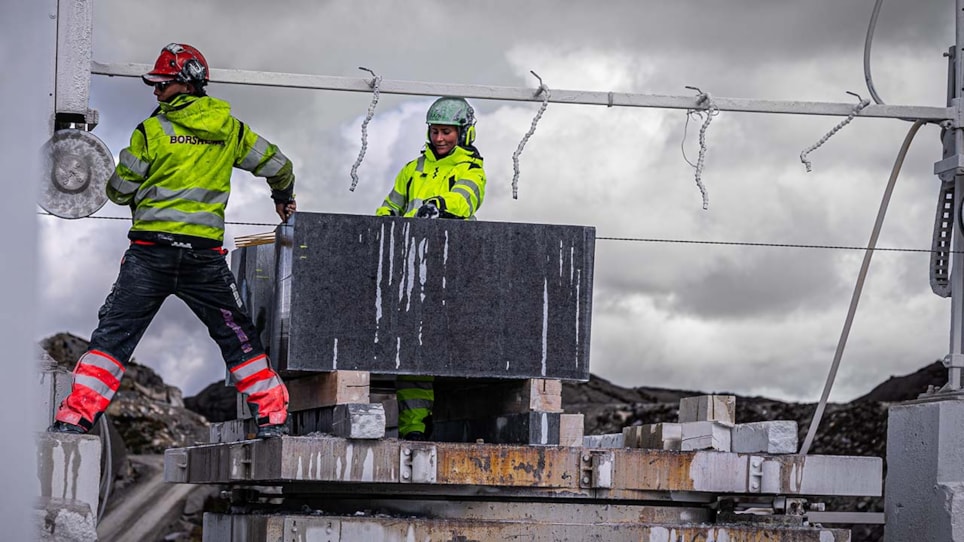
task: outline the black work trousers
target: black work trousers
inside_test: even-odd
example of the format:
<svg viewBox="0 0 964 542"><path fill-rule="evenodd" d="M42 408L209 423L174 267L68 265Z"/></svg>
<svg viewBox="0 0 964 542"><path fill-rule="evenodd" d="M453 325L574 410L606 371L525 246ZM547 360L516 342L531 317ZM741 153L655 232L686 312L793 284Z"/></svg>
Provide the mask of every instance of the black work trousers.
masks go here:
<svg viewBox="0 0 964 542"><path fill-rule="evenodd" d="M247 360L262 354L264 350L254 325L244 308L233 276L227 267L223 250L217 249L190 249L159 245L132 244L123 257L118 277L99 313L99 324L91 338L90 349L105 352L124 364L128 362L135 348L165 299L171 295L181 298L206 326L210 335L219 346L226 365L230 369Z"/></svg>

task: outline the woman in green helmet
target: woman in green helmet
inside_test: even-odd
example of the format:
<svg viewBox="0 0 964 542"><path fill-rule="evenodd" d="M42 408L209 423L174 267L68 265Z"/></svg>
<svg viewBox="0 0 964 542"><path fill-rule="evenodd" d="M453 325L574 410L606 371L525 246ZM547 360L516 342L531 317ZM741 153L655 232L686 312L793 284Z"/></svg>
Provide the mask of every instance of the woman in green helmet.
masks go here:
<svg viewBox="0 0 964 542"><path fill-rule="evenodd" d="M441 97L431 105L426 116L428 142L418 157L405 165L396 177L393 188L375 214L379 216L394 216L430 218L473 219L484 198L486 179L483 167L483 158L473 144L475 137L475 120L474 110L465 99L457 97ZM431 436L431 415L434 402L433 377L424 375L401 375L396 379L399 437L410 440L428 440Z"/></svg>
<svg viewBox="0 0 964 542"><path fill-rule="evenodd" d="M465 99L456 97L442 97L435 101L428 110L426 117L428 127L426 147L417 158L405 165L396 177L393 188L376 212L377 216L391 216L472 219L483 202L486 182L482 157L473 145L475 137L475 119L474 110Z"/></svg>

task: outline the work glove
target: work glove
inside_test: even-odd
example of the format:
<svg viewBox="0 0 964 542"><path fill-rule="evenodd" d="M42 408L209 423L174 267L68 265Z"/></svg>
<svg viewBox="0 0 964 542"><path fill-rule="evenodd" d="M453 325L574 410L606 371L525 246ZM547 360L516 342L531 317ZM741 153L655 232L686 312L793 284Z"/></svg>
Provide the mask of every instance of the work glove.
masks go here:
<svg viewBox="0 0 964 542"><path fill-rule="evenodd" d="M435 201L426 201L418 210L416 216L418 218L431 218L429 219L439 218L440 212Z"/></svg>

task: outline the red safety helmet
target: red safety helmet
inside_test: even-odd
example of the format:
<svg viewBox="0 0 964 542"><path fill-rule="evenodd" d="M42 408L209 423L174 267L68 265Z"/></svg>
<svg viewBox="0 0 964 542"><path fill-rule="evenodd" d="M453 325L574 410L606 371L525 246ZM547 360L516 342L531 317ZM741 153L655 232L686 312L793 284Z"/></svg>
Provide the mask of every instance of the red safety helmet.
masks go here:
<svg viewBox="0 0 964 542"><path fill-rule="evenodd" d="M142 77L145 84L152 85L156 83L175 80L180 82L193 84L197 86L204 86L209 80L209 70L207 62L201 52L192 46L185 44L171 43L163 48L155 63L154 68Z"/></svg>

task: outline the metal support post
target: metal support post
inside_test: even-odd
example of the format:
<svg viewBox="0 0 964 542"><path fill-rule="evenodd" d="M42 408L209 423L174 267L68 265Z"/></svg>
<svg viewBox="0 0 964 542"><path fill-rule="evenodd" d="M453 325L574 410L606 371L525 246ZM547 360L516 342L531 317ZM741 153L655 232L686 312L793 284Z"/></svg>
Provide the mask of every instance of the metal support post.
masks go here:
<svg viewBox="0 0 964 542"><path fill-rule="evenodd" d="M93 128L98 122L98 112L89 109L89 93L91 76L90 67L92 56L92 29L93 25L92 0L59 0L57 7L57 35L55 109L57 129L75 125L82 125L88 129Z"/></svg>
<svg viewBox="0 0 964 542"><path fill-rule="evenodd" d="M953 227L953 251L951 275L951 316L949 353L943 361L949 372L944 391L955 392L962 388L962 369L964 369L964 321L964 231L962 231L962 201L964 201L964 167L959 166L964 158L964 130L959 122L944 122L944 159L936 165L935 172L945 182L954 182ZM964 96L964 29L964 0L956 0L956 34L955 47L949 52L948 87L948 105L954 112L952 119L960 119L962 112L962 100Z"/></svg>

